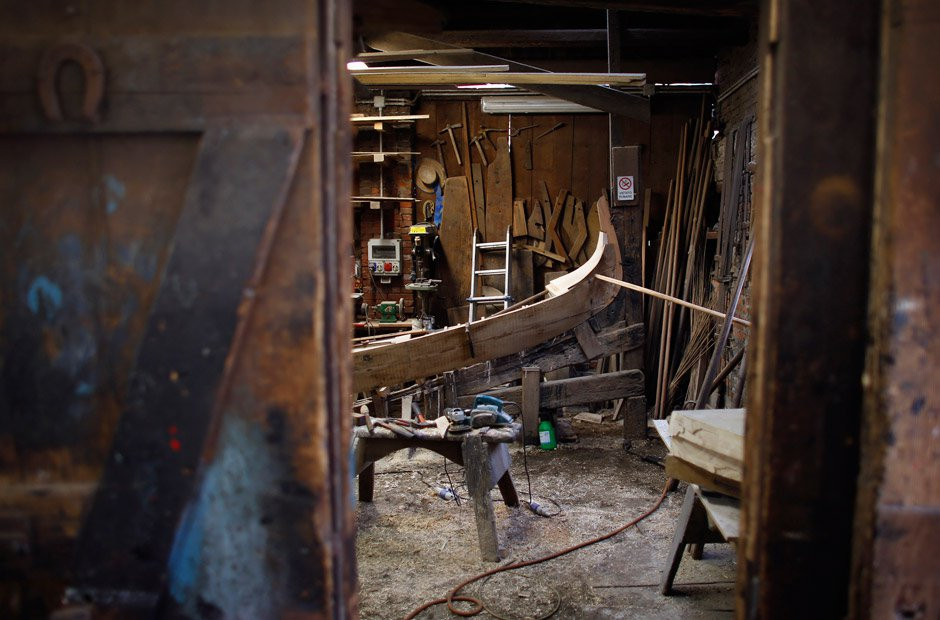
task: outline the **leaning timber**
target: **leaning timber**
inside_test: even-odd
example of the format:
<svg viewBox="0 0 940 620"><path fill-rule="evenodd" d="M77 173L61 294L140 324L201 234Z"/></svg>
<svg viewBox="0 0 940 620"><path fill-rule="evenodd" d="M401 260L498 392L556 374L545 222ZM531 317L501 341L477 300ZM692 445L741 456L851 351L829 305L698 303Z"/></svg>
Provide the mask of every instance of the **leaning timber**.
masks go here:
<svg viewBox="0 0 940 620"><path fill-rule="evenodd" d="M615 298L619 287L595 277L599 274L620 279L621 263L618 241L610 220L607 199L602 197L598 200L597 207L601 227L595 250L591 258L574 271L546 285L547 299L467 324L460 324L402 342L354 350L354 391L363 393L381 386L392 386L515 353L539 344L577 326L602 310Z"/></svg>

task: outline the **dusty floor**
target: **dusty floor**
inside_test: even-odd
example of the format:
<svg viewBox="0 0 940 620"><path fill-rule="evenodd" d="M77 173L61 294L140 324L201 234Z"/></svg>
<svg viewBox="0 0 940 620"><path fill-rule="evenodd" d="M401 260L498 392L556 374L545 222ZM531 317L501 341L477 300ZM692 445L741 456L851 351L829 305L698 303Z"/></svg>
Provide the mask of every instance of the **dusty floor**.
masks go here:
<svg viewBox="0 0 940 620"><path fill-rule="evenodd" d="M728 618L733 612L734 549L728 544L706 545L703 559L697 562L686 555L681 562L673 596L663 598L657 588L685 490L684 485L669 495L660 510L638 525L611 539L543 564L495 575L487 582L473 584L464 591L481 598L497 616L514 619L542 617L561 599L553 618ZM472 504L440 500L427 485L447 486L442 456L420 449L411 456L404 450L376 464L375 502L358 504L357 558L359 571L361 616L366 619L400 619L425 601L445 596L449 589L469 577L496 566L480 562ZM563 508L560 515L546 520L521 507L512 509L494 501L500 545L509 553L504 563L540 557L612 530L647 510L659 496L665 479L662 467L643 460L642 455L661 457L665 450L657 440L635 442L629 453L623 449L619 423L594 424L574 422L580 440L551 452L527 448L533 495L552 510L552 499ZM512 475L521 500L527 497L521 447L512 448ZM454 618L442 604L422 613L419 618ZM447 469L456 486L463 480L463 471L451 463Z"/></svg>

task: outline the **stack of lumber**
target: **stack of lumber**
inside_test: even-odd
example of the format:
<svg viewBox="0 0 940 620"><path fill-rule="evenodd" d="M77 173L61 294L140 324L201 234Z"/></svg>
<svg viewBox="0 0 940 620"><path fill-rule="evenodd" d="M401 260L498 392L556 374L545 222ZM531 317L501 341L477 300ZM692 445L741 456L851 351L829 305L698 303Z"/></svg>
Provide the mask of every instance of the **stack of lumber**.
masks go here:
<svg viewBox="0 0 940 620"><path fill-rule="evenodd" d="M681 134L675 178L670 184L664 222L656 242L657 250L649 285L654 290L702 306L710 306L712 291L708 276L714 256L714 249L705 243L707 230L706 206L713 197L711 193L713 169L710 145L712 128L703 109L697 121L687 123ZM654 298L646 305L646 320L648 327L646 359L650 393L654 394L653 419L664 419L673 409L682 407L688 399L694 403L699 390L700 374L713 346L715 318L690 313L688 309Z"/></svg>
<svg viewBox="0 0 940 620"><path fill-rule="evenodd" d="M714 410L698 410L676 411L672 413L669 424L670 448L670 456L695 470L699 470L704 477L728 481L741 484L744 449L744 409L716 409ZM688 481L700 483L699 479ZM712 486L706 482L703 486Z"/></svg>

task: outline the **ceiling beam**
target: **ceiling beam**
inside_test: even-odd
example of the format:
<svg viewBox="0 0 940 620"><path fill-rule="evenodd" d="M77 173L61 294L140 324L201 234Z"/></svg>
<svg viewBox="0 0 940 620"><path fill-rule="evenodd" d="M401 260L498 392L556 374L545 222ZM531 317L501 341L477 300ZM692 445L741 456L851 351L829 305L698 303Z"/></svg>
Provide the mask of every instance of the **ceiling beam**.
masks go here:
<svg viewBox="0 0 940 620"><path fill-rule="evenodd" d="M604 0L494 0L498 2L507 2L595 9L669 14L738 17L752 14L757 11L757 3L753 0Z"/></svg>
<svg viewBox="0 0 940 620"><path fill-rule="evenodd" d="M650 120L650 108L648 99L616 90L608 87L581 85L540 85L527 85L528 90L570 101L606 112L625 116L646 122ZM547 72L541 68L478 52L464 54L434 55L415 59L429 64L445 66L465 65L508 64L511 72ZM402 32L391 32L371 37L367 42L370 47L382 51L397 51L407 49L443 49L455 47L442 42Z"/></svg>
<svg viewBox="0 0 940 620"><path fill-rule="evenodd" d="M603 29L574 29L570 30L445 30L438 38L442 42L467 48L554 48L587 47L603 49L607 43L607 31ZM747 28L726 27L722 28L629 28L622 31L620 48L647 48L706 47L713 48L725 45L744 45L747 41Z"/></svg>

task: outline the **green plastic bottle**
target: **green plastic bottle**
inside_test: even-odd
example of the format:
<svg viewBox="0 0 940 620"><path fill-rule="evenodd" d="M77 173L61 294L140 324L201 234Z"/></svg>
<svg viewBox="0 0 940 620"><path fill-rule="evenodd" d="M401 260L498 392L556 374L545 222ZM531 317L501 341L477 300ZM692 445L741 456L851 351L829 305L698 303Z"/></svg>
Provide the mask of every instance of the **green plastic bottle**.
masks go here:
<svg viewBox="0 0 940 620"><path fill-rule="evenodd" d="M538 427L538 431L541 450L554 450L557 446L556 435L554 427L551 421L543 418Z"/></svg>

